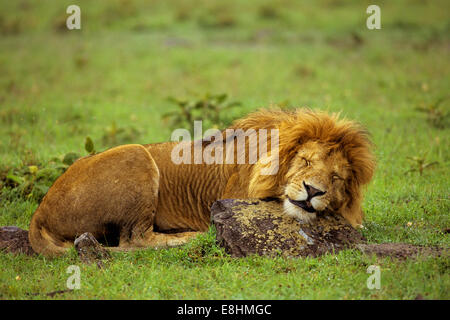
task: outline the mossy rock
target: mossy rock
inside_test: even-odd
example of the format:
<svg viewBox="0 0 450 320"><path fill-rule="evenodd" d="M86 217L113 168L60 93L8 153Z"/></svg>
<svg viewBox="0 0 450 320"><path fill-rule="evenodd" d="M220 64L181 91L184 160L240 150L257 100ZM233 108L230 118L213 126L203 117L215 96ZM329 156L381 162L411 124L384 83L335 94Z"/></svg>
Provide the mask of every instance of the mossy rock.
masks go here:
<svg viewBox="0 0 450 320"><path fill-rule="evenodd" d="M235 257L244 257L252 254L265 255L278 255L296 257L311 256L315 257L328 252L335 252L365 242L363 236L343 218L329 213L318 215L317 219L311 224L304 224L291 217L284 214L282 204L275 200L241 199L226 199L215 202L211 209L211 219L216 228L218 243L225 248L228 253Z"/></svg>

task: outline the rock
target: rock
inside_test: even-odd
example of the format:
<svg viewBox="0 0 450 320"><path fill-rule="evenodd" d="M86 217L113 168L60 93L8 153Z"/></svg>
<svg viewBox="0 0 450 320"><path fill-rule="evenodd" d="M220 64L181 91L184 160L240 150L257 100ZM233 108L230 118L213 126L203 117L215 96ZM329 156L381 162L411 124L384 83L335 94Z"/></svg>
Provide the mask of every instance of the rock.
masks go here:
<svg viewBox="0 0 450 320"><path fill-rule="evenodd" d="M91 233L87 232L81 235L75 239L74 244L76 250L80 259L84 263L89 264L96 263L99 268L103 268L103 260L107 260L111 257L109 252L103 247L101 245L95 238Z"/></svg>
<svg viewBox="0 0 450 320"><path fill-rule="evenodd" d="M227 199L216 201L211 208L211 219L217 230L217 241L232 257L244 257L252 254L265 255L279 255L292 257L317 256L330 252L337 252L343 249L353 247L359 243L363 243L364 239L360 233L339 216L328 214L319 215L317 219L311 224L303 224L283 213L282 204L275 200L241 199Z"/></svg>
<svg viewBox="0 0 450 320"><path fill-rule="evenodd" d="M22 229L15 226L6 226L4 227L0 227L0 251L8 252L16 254L20 253L28 255L36 255L30 244L28 237L28 231Z"/></svg>

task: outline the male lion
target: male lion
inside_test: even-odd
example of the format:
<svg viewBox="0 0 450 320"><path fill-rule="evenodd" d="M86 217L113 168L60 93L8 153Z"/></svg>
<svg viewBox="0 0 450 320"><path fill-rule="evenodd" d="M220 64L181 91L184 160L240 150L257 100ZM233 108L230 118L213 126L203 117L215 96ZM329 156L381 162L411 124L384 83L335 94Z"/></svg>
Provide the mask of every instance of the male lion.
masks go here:
<svg viewBox="0 0 450 320"><path fill-rule="evenodd" d="M210 207L215 200L227 198L277 198L283 201L286 214L308 222L313 222L317 212L328 211L340 214L354 226L362 224L363 214L361 209L362 189L372 178L375 165L368 133L353 121L339 120L337 115L300 109L294 111L264 110L253 113L242 119L235 121L231 128L245 130L278 129L279 135L278 153L270 150L254 163L175 164L171 157L172 150L181 142L173 142L145 145L127 145L116 147L95 155L79 159L53 184L34 214L30 224L29 239L34 250L47 256L61 255L72 245L75 238L85 232L90 232L101 242L120 250L148 247L161 247L181 245L200 232L207 231L210 221ZM268 165L267 158L278 157L278 170L273 175L260 173ZM223 141L234 143L237 136L228 137L223 133ZM201 141L201 149L220 140ZM270 137L265 140L270 145L275 144Z"/></svg>

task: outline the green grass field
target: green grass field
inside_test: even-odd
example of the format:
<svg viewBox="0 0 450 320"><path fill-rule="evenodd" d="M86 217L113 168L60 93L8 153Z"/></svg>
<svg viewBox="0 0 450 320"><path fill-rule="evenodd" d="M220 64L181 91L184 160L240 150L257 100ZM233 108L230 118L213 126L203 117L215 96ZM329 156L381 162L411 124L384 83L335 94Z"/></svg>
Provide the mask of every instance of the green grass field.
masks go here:
<svg viewBox="0 0 450 320"><path fill-rule="evenodd" d="M85 138L91 137L98 152L118 144L168 141L174 128L163 115L178 108L167 97L196 101L207 94L228 94L229 100L242 103L226 112L225 122L261 107L276 105L288 108L307 106L311 108L342 112L344 116L362 122L372 134L378 163L375 178L368 188L363 206L366 216L364 235L372 243L397 242L448 247L450 222L449 166L450 154L449 93L450 3L446 1L376 1L381 9L381 30L368 30L366 7L373 2L341 0L305 1L183 1L22 1L0 1L0 225L15 225L26 229L40 199L56 176L65 169L60 160L70 152L85 155ZM115 254L104 270L81 264L73 249L66 257L55 259L0 254L0 299L413 299L419 294L428 299L450 299L450 262L448 258L423 258L400 261L365 256L356 251L349 250L319 258L293 259L253 257L241 259L232 259L214 244L214 229L182 248ZM81 289L48 297L45 293L66 289L69 264L81 267ZM66 7L77 3L81 9L81 31L65 29ZM369 265L381 266L381 289L369 290L366 284Z"/></svg>

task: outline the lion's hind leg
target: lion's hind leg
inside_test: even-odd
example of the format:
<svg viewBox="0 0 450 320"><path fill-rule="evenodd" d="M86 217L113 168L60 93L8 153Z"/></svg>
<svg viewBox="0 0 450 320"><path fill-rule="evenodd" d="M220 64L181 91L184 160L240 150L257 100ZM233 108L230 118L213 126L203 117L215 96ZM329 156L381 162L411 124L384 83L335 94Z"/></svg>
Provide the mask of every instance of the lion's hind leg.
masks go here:
<svg viewBox="0 0 450 320"><path fill-rule="evenodd" d="M159 170L150 153L142 145L125 145L110 149L98 154L77 160L51 187L33 216L30 226L29 239L34 250L47 256L55 256L65 254L68 244L72 244L76 237L86 232L91 233L97 240L112 239L117 236L130 233L138 224L145 231L153 226L158 199L159 177Z"/></svg>

